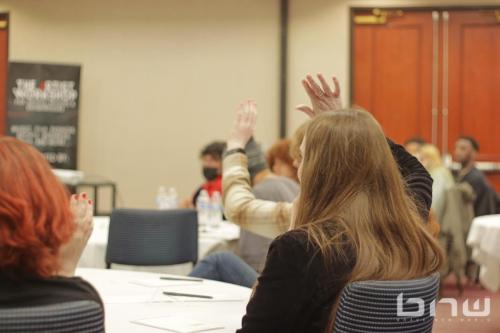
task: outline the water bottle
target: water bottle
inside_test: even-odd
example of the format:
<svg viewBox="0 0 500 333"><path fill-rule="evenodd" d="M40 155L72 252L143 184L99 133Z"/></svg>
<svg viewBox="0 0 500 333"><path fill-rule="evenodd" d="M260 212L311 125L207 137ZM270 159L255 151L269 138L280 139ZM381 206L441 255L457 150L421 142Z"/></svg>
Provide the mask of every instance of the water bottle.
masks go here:
<svg viewBox="0 0 500 333"><path fill-rule="evenodd" d="M168 192L169 204L169 209L175 209L179 207L178 196L178 194L175 188L174 187L170 187Z"/></svg>
<svg viewBox="0 0 500 333"><path fill-rule="evenodd" d="M221 195L218 191L214 191L212 195L210 202L210 225L214 227L219 227L221 222L222 222L223 217L222 208L222 202Z"/></svg>
<svg viewBox="0 0 500 333"><path fill-rule="evenodd" d="M198 221L200 225L208 225L209 221L210 209L210 198L208 192L205 190L201 190L200 194L198 196L196 203L196 205L198 213Z"/></svg>
<svg viewBox="0 0 500 333"><path fill-rule="evenodd" d="M168 196L165 186L161 186L158 188L158 192L156 198L156 205L158 209L163 210L168 209L168 204L169 206L168 199L169 201Z"/></svg>

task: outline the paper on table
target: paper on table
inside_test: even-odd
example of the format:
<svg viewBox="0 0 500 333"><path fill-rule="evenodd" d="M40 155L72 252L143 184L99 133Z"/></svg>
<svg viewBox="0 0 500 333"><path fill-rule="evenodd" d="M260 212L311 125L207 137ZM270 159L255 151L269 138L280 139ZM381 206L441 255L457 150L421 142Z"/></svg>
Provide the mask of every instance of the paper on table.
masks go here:
<svg viewBox="0 0 500 333"><path fill-rule="evenodd" d="M161 287L180 286L184 286L196 284L200 284L200 282L173 280L163 280L157 277L153 277L155 278L137 279L130 281L131 284L134 284L146 287L157 288Z"/></svg>
<svg viewBox="0 0 500 333"><path fill-rule="evenodd" d="M166 330L181 333L188 333L201 332L219 329L224 329L223 325L208 323L203 322L185 318L173 317L157 317L155 318L148 318L131 321L132 323Z"/></svg>
<svg viewBox="0 0 500 333"><path fill-rule="evenodd" d="M194 297L178 296L165 295L163 294L157 298L155 298L155 301L172 302L180 301L183 302L229 302L242 301L246 301L247 299L243 297L235 295L206 292L192 292L191 290L187 291L187 289L185 293L192 294L196 294L208 296L212 297L211 299Z"/></svg>

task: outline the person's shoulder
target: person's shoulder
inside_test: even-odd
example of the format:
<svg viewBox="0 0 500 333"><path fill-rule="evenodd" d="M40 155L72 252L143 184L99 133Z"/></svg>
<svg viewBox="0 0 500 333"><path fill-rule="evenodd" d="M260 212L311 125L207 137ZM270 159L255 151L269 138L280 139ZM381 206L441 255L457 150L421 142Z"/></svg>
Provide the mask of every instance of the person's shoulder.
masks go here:
<svg viewBox="0 0 500 333"><path fill-rule="evenodd" d="M299 185L292 180L286 177L282 176L272 176L274 177L269 177L257 184L253 187L253 191L257 198L265 200L291 202L298 195L299 191Z"/></svg>
<svg viewBox="0 0 500 333"><path fill-rule="evenodd" d="M312 247L308 244L309 240L307 233L305 231L297 230L293 230L284 233L274 239L269 248L266 265L274 264L278 262L282 265L285 264L291 271L302 272L308 266L315 256L316 251L312 251Z"/></svg>
<svg viewBox="0 0 500 333"><path fill-rule="evenodd" d="M82 278L77 276L73 277L62 277L58 276L49 279L53 284L55 288L65 289L69 292L64 293L75 300L93 300L102 305L103 303L97 291L89 282Z"/></svg>
<svg viewBox="0 0 500 333"><path fill-rule="evenodd" d="M471 169L467 176L469 179L470 180L475 182L479 184L487 184L487 180L485 174L480 170L476 167L475 167Z"/></svg>
<svg viewBox="0 0 500 333"><path fill-rule="evenodd" d="M299 253L299 254L307 252L305 250L309 248L310 244L309 237L306 231L297 229L291 230L284 233L279 236L273 240L271 246L280 250L286 250Z"/></svg>

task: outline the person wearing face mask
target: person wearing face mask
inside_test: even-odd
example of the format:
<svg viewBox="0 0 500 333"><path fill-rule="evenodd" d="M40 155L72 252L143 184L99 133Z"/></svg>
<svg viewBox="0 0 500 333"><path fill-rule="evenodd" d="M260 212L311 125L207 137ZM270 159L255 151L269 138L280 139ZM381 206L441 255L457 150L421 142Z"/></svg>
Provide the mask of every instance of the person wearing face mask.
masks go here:
<svg viewBox="0 0 500 333"><path fill-rule="evenodd" d="M184 208L195 208L197 198L202 190L206 190L210 196L216 192L222 193L222 155L226 146L225 142L218 141L214 141L204 147L200 154L200 158L202 165L202 172L206 181L197 189L191 197L184 199L181 206Z"/></svg>

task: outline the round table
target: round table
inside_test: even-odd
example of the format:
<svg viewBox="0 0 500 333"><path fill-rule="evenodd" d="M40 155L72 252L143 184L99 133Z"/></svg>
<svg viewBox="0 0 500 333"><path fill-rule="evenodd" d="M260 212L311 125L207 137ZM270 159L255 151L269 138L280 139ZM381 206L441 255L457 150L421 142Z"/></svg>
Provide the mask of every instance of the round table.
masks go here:
<svg viewBox="0 0 500 333"><path fill-rule="evenodd" d="M237 225L225 221L220 223L219 227L207 229L201 228L199 234L198 259L200 260L207 255L218 250L227 250L234 251L237 247L237 240L239 239L240 229ZM109 221L109 217L98 216L94 218L94 227L93 232L83 252L77 267L88 268L105 268L105 257L108 237ZM114 264L113 267L117 269L140 271L145 271L183 275L188 274L192 268L192 264L187 264L168 266L136 266L120 265Z"/></svg>
<svg viewBox="0 0 500 333"><path fill-rule="evenodd" d="M480 280L483 286L492 292L496 292L500 287L500 215L487 215L475 218L472 223L467 240L467 244L473 249L472 257L480 266Z"/></svg>
<svg viewBox="0 0 500 333"><path fill-rule="evenodd" d="M168 317L187 321L195 321L223 326L223 329L212 330L209 332L234 332L241 327L241 319L245 312L245 308L251 293L251 289L230 284L207 280L201 282L169 281L161 281L159 277L168 275L144 272L115 270L79 268L76 274L82 277L93 285L100 294L105 306L105 320L106 332L110 333L149 332L170 332L160 329L137 324L132 321L151 318ZM176 292L216 296L214 300L207 300L192 298L175 298L164 296L162 292L167 290ZM167 283L162 286L156 284Z"/></svg>

